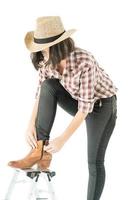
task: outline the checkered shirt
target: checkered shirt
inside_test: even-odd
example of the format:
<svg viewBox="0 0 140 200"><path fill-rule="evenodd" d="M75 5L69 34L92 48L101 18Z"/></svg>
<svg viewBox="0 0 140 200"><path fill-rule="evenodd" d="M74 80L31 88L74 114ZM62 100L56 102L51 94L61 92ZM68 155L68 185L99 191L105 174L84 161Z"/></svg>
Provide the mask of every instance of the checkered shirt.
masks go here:
<svg viewBox="0 0 140 200"><path fill-rule="evenodd" d="M36 94L35 95L35 99L37 99L38 98L40 94L41 84L45 79L50 78L58 78L63 87L68 91L72 98L76 99L78 102L78 110L85 113L91 113L93 110L94 104L98 99L103 98L111 97L111 96L115 95L118 90L118 89L105 71L105 70L101 68L92 53L86 50L76 47L74 51L70 53L70 54L66 59L66 66L63 71L63 72L62 76L57 69L52 69L50 65L45 66L45 61L40 62L41 68L39 68L39 82L37 88Z"/></svg>

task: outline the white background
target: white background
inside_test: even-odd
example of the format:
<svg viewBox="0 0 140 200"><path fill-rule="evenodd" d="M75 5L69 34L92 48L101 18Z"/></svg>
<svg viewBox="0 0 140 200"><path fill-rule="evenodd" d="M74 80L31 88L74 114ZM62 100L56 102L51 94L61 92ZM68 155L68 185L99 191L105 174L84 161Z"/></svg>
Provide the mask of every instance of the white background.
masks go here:
<svg viewBox="0 0 140 200"><path fill-rule="evenodd" d="M11 1L6 0L0 2L0 54L1 58L0 67L0 128L0 159L1 163L0 178L0 200L4 198L5 193L13 173L13 170L6 165L9 160L22 158L28 153L29 147L25 140L25 131L27 127L35 100L34 98L38 81L38 75L30 61L29 53L24 44L24 36L27 31L34 30L35 26L35 19L40 16L59 15L62 19L66 30L72 28L76 28L77 32L72 36L78 46L91 51L97 60L101 67L105 69L119 89L118 96L118 114L117 123L107 149L105 158L106 174L106 180L101 200L125 200L140 199L139 188L140 173L139 172L140 167L139 160L139 113L140 109L139 80L139 73L140 61L139 57L140 47L140 31L139 27L140 12L139 1L133 0L108 0L64 1L65 0L53 1L41 0L19 1L15 0ZM83 123L59 152L53 155L53 159L51 165L51 169L56 171L57 175L54 179L55 186L55 190L60 200L78 199L82 200L86 199L88 177L87 154L87 143L85 124ZM54 124L51 133L51 138L58 136L66 129L72 119L72 117L59 107L58 108ZM26 200L22 191L17 190L15 200L22 199Z"/></svg>

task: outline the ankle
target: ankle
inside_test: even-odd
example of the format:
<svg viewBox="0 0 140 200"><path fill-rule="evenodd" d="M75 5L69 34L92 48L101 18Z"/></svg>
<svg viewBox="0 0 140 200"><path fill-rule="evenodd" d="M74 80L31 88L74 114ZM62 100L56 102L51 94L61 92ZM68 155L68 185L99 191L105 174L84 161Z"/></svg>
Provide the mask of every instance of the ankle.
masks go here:
<svg viewBox="0 0 140 200"><path fill-rule="evenodd" d="M49 144L49 140L48 139L43 141L43 145L47 146Z"/></svg>

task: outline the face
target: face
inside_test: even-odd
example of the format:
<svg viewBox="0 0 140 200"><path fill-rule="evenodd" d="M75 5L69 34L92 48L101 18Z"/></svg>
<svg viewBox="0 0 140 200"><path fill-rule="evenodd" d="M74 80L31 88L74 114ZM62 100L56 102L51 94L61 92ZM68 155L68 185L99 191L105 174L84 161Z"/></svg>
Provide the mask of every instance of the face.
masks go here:
<svg viewBox="0 0 140 200"><path fill-rule="evenodd" d="M47 59L49 58L49 48L45 48L47 49L42 50L42 53L46 60Z"/></svg>

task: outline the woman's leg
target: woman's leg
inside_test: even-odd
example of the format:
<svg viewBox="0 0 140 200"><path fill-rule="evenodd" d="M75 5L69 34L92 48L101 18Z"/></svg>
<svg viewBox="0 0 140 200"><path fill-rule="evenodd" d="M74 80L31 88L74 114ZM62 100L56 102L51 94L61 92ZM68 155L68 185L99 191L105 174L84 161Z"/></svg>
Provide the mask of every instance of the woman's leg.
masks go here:
<svg viewBox="0 0 140 200"><path fill-rule="evenodd" d="M107 98L106 101L102 101L102 106L100 107L98 103L95 103L94 109L92 113L89 113L86 119L87 136L87 140L88 146L87 144L88 159L89 179L88 183L87 200L99 200L101 196L103 189L105 181L105 171L104 162L105 152L110 138L112 133L115 126L117 114L117 105L116 98L114 97L112 98Z"/></svg>
<svg viewBox="0 0 140 200"><path fill-rule="evenodd" d="M115 98L106 98L106 102L102 102L102 106L100 107L98 102L95 103L93 111L87 115L86 119L87 137L87 144L88 160L89 176L87 196L87 200L99 200L104 186L105 178L104 158L106 149L111 135L115 126L117 109L116 100ZM40 98L37 117L36 124L38 139L49 139L49 135L53 124L56 112L57 104L62 108L68 113L73 116L75 115L78 110L78 101L72 98L71 96L59 82L59 79L47 79L42 83L41 90Z"/></svg>
<svg viewBox="0 0 140 200"><path fill-rule="evenodd" d="M76 100L73 99L70 95L64 88L61 84L60 85L59 79L46 79L42 84L41 86L40 97L38 105L38 109L35 126L36 126L37 138L37 140L49 140L51 131L55 117L57 108L57 103L64 109L65 109L72 115L76 114L77 109L78 105Z"/></svg>
<svg viewBox="0 0 140 200"><path fill-rule="evenodd" d="M115 126L117 114L117 100L115 96L111 98L107 98L103 100L101 98L102 104L101 108L100 105L100 101L95 102L94 108L92 112L88 114L85 120L86 121L87 137L87 144L88 162L89 176L87 194L87 200L99 200L101 196L103 189L105 181L105 174L104 159L107 146L110 138ZM68 95L63 95L59 98L59 102L58 104L67 112L72 115L75 115L78 110L77 111L77 107L78 105L76 100L75 100L67 94Z"/></svg>
<svg viewBox="0 0 140 200"><path fill-rule="evenodd" d="M111 98L101 99L102 103L102 105L100 108L100 100L98 100L95 104L92 112L88 114L85 120L86 121L87 137L87 144L88 162L89 176L87 194L87 200L99 200L101 196L103 189L105 181L105 174L104 159L107 146L110 138L115 126L117 114L117 100L115 96ZM75 115L78 110L77 109L77 105L78 107L77 101L72 98L67 94L68 95L63 95L59 98L59 102L58 104L67 112L72 115Z"/></svg>

